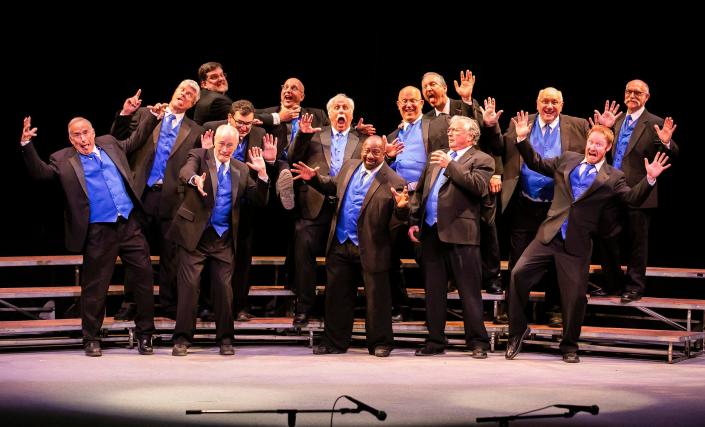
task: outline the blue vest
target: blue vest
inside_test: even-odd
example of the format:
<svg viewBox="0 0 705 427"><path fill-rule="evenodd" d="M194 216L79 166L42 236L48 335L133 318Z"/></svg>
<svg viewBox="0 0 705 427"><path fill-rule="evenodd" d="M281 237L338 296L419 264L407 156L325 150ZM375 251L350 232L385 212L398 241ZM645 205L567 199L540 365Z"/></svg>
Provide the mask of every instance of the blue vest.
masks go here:
<svg viewBox="0 0 705 427"><path fill-rule="evenodd" d="M147 186L151 186L164 178L164 172L166 165L180 128L181 122L173 129L171 122L177 118L171 113L162 120L155 156L150 174L147 181Z"/></svg>
<svg viewBox="0 0 705 427"><path fill-rule="evenodd" d="M619 135L618 140L616 147L612 165L616 168L622 170L622 165L623 159L637 120L632 120L629 126L627 126L627 122L630 117L629 114L622 124Z"/></svg>
<svg viewBox="0 0 705 427"><path fill-rule="evenodd" d="M218 175L218 185L215 202L210 221L219 236L229 229L231 221L232 199L232 191L231 176L229 168L225 170L225 164L221 164Z"/></svg>
<svg viewBox="0 0 705 427"><path fill-rule="evenodd" d="M331 147L331 160L329 176L333 177L338 173L344 161L345 150L347 143L348 136L341 133L339 137L338 134L335 130L332 136Z"/></svg>
<svg viewBox="0 0 705 427"><path fill-rule="evenodd" d="M520 179L523 192L533 200L552 201L554 193L554 183L552 178L543 175L528 168L526 164L522 163ZM537 120L534 125L530 137L530 142L534 150L544 159L555 158L561 154L560 130L560 123L551 132L547 138Z"/></svg>
<svg viewBox="0 0 705 427"><path fill-rule="evenodd" d="M370 177L363 184L362 180L366 175L364 165L361 164L353 174L349 182L340 208L340 212L336 227L336 237L339 243L343 243L348 239L359 247L359 241L357 233L357 226L361 208L364 200L374 178L374 176Z"/></svg>
<svg viewBox="0 0 705 427"><path fill-rule="evenodd" d="M110 222L116 222L119 216L128 218L134 206L127 192L123 179L113 161L104 150L99 148L100 158L93 153L86 156L79 153L79 157L83 166L89 201L89 223Z"/></svg>
<svg viewBox="0 0 705 427"><path fill-rule="evenodd" d="M437 221L437 206L440 187L447 181L447 177L444 174L446 168L441 168L427 200L425 208L425 221L429 226L433 226ZM453 160L457 157L457 151L451 151L450 155Z"/></svg>
<svg viewBox="0 0 705 427"><path fill-rule="evenodd" d="M597 170L594 165L586 164L586 165L581 176L580 173L580 169L583 163L579 163L571 172L569 176L573 195L573 201L576 201L592 184L597 176ZM568 218L566 218L561 227L561 233L563 238L565 239L567 230Z"/></svg>
<svg viewBox="0 0 705 427"><path fill-rule="evenodd" d="M398 137L404 144L404 151L396 157L395 161L391 165L392 169L396 171L400 176L410 183L418 181L425 166L427 159L427 152L423 141L422 128L422 120L418 120L415 124L410 124L406 130L400 130Z"/></svg>
<svg viewBox="0 0 705 427"><path fill-rule="evenodd" d="M245 161L246 152L245 148L247 145L249 135L242 139L242 140L238 145L232 156L232 158L239 160L244 163Z"/></svg>

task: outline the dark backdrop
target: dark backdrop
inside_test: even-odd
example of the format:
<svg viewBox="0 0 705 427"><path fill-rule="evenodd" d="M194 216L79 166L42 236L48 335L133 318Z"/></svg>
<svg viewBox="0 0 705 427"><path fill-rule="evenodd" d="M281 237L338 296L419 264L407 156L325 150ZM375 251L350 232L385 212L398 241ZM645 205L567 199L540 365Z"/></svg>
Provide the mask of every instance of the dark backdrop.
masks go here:
<svg viewBox="0 0 705 427"><path fill-rule="evenodd" d="M248 21L247 28L209 23L172 21L155 29L143 19L116 24L67 25L63 20L42 25L43 42L28 45L24 32L3 34L2 58L4 65L6 110L2 127L2 158L9 167L5 172L0 255L63 254L62 201L58 188L29 181L18 150L23 115L29 115L39 130L35 143L43 158L68 144L66 125L73 116L81 115L92 121L98 134L106 133L123 100L142 87L144 103L167 102L177 84L184 78L196 79L197 66L210 60L221 62L229 76L231 98L248 98L259 108L278 104L279 86L288 76L298 76L306 86L305 105L323 108L327 99L341 91L356 100L355 117L375 124L379 133L389 133L400 120L395 103L398 90L405 85L419 86L423 72L436 70L447 78L450 96L456 97L452 84L461 69L470 69L477 76L474 97L494 96L505 113L500 122L505 130L511 114L522 108L534 112L537 91L551 85L563 91L566 114L587 117L608 98L622 101L625 82L636 77L645 80L652 89L647 108L659 116L672 115L678 125L674 138L681 146L681 157L659 182L660 208L652 225L650 265L705 267L704 231L698 206L703 200L702 159L704 152L697 129L702 123L702 112L696 105L702 98L702 84L694 64L698 49L687 52L688 43L697 43L696 30L684 12L614 17L600 25L574 21L567 17L528 24L521 21L475 20L484 26L437 21L429 11L427 21L396 19L390 22L353 21L331 29L332 21L324 21L295 32L300 11L267 24ZM447 36L440 42L429 31L442 31ZM624 44L624 34L636 34L627 48Z"/></svg>

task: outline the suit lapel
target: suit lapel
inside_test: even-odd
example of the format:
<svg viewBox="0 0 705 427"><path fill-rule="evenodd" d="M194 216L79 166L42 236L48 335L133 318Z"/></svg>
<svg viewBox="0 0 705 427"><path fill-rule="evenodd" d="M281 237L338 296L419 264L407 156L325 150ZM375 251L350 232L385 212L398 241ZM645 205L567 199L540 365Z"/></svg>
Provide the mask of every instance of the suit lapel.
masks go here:
<svg viewBox="0 0 705 427"><path fill-rule="evenodd" d="M212 189L213 199L215 200L217 196L218 180L217 170L215 160L215 156L214 149L212 148L207 151L206 158L206 162L208 169L208 174L210 178Z"/></svg>
<svg viewBox="0 0 705 427"><path fill-rule="evenodd" d="M85 178L85 172L81 163L78 152L74 151L69 158L69 162L73 168L75 172L82 189L88 198L87 184Z"/></svg>
<svg viewBox="0 0 705 427"><path fill-rule="evenodd" d="M631 136L627 147L624 153L625 158L634 148L644 132L650 124L647 114L646 109L644 111L637 121L635 128Z"/></svg>
<svg viewBox="0 0 705 427"><path fill-rule="evenodd" d="M362 162L361 160L356 160L353 166L346 169L345 173L341 176L339 181L337 181L341 184L337 186L337 194L338 200L343 201L346 190L347 192L347 187L352 176ZM338 205L339 209L342 204L343 203L339 203Z"/></svg>
<svg viewBox="0 0 705 427"><path fill-rule="evenodd" d="M184 142L186 138L189 134L191 130L191 127L185 116L184 116L177 136L175 142L169 155L170 158L176 153L180 146Z"/></svg>
<svg viewBox="0 0 705 427"><path fill-rule="evenodd" d="M230 172L232 193L231 202L231 207L235 206L240 198L238 194L239 189L240 171L234 165L234 160L231 159L229 166Z"/></svg>
<svg viewBox="0 0 705 427"><path fill-rule="evenodd" d="M354 133L349 131L348 135L347 142L345 149L344 160L352 158L352 154L354 153L355 149L357 146L359 141L359 137Z"/></svg>
<svg viewBox="0 0 705 427"><path fill-rule="evenodd" d="M121 162L118 161L119 157L119 153L115 152L113 145L108 145L104 147L101 145L99 145L102 150L108 155L113 162L120 173L128 182L132 181L126 178L130 176L123 166Z"/></svg>
<svg viewBox="0 0 705 427"><path fill-rule="evenodd" d="M429 154L430 147L429 136L429 132L430 120L428 119L424 116L423 118L422 116L422 135L423 141L425 148L427 154Z"/></svg>
<svg viewBox="0 0 705 427"><path fill-rule="evenodd" d="M324 128L320 134L320 138L323 150L325 161L330 168L331 162L331 147L332 141L331 137L332 127L328 128Z"/></svg>
<svg viewBox="0 0 705 427"><path fill-rule="evenodd" d="M376 191L378 190L382 182L386 182L386 165L383 165L382 167L373 178L373 180L367 192L362 204L360 212L360 216L362 216L362 212L366 209L366 207Z"/></svg>
<svg viewBox="0 0 705 427"><path fill-rule="evenodd" d="M571 172L581 163L583 159L579 158L571 162L569 166L563 171L564 181L570 196L570 200L574 200L574 194L572 189L572 185L570 177Z"/></svg>

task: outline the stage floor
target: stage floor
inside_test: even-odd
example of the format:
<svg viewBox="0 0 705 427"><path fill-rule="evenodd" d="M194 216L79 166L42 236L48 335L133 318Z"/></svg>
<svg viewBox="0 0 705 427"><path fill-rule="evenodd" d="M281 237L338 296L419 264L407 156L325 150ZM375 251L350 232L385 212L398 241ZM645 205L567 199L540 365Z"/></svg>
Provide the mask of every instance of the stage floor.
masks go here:
<svg viewBox="0 0 705 427"><path fill-rule="evenodd" d="M582 355L580 364L564 364L557 353L526 351L510 362L504 359L503 351L490 354L488 360L473 360L468 353L452 350L442 356L414 357L413 348L396 349L388 359L370 357L365 349L355 347L348 354L315 356L303 345L254 345L236 346L236 356L220 356L216 347L195 347L187 357L172 357L170 347L157 347L154 356L139 356L136 351L118 347L104 349L102 358L88 358L79 348L35 351L7 351L0 352L0 424L4 426L50 425L55 426L152 426L156 425L287 426L286 415L184 415L187 409L265 410L270 409L330 409L338 395L349 395L389 414L383 423L367 413L334 415L333 426L449 426L474 425L476 417L511 415L553 404L599 405L599 416L581 413L572 418L510 423L515 426L568 425L674 426L700 424L705 417L705 356L670 365L661 360ZM297 417L297 426L330 426L330 415L302 414ZM336 407L356 407L343 398ZM541 413L565 412L554 408Z"/></svg>

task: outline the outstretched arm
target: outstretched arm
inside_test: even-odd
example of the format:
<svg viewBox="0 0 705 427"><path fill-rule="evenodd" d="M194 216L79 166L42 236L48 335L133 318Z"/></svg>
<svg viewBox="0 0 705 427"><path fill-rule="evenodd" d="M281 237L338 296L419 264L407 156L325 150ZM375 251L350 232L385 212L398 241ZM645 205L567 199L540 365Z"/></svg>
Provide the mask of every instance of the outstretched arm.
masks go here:
<svg viewBox="0 0 705 427"><path fill-rule="evenodd" d="M41 180L48 180L53 179L57 176L56 169L42 161L31 142L33 137L37 136L37 128L31 128L31 116L24 117L22 134L20 140L22 148L23 157L28 170L29 175L34 179Z"/></svg>

